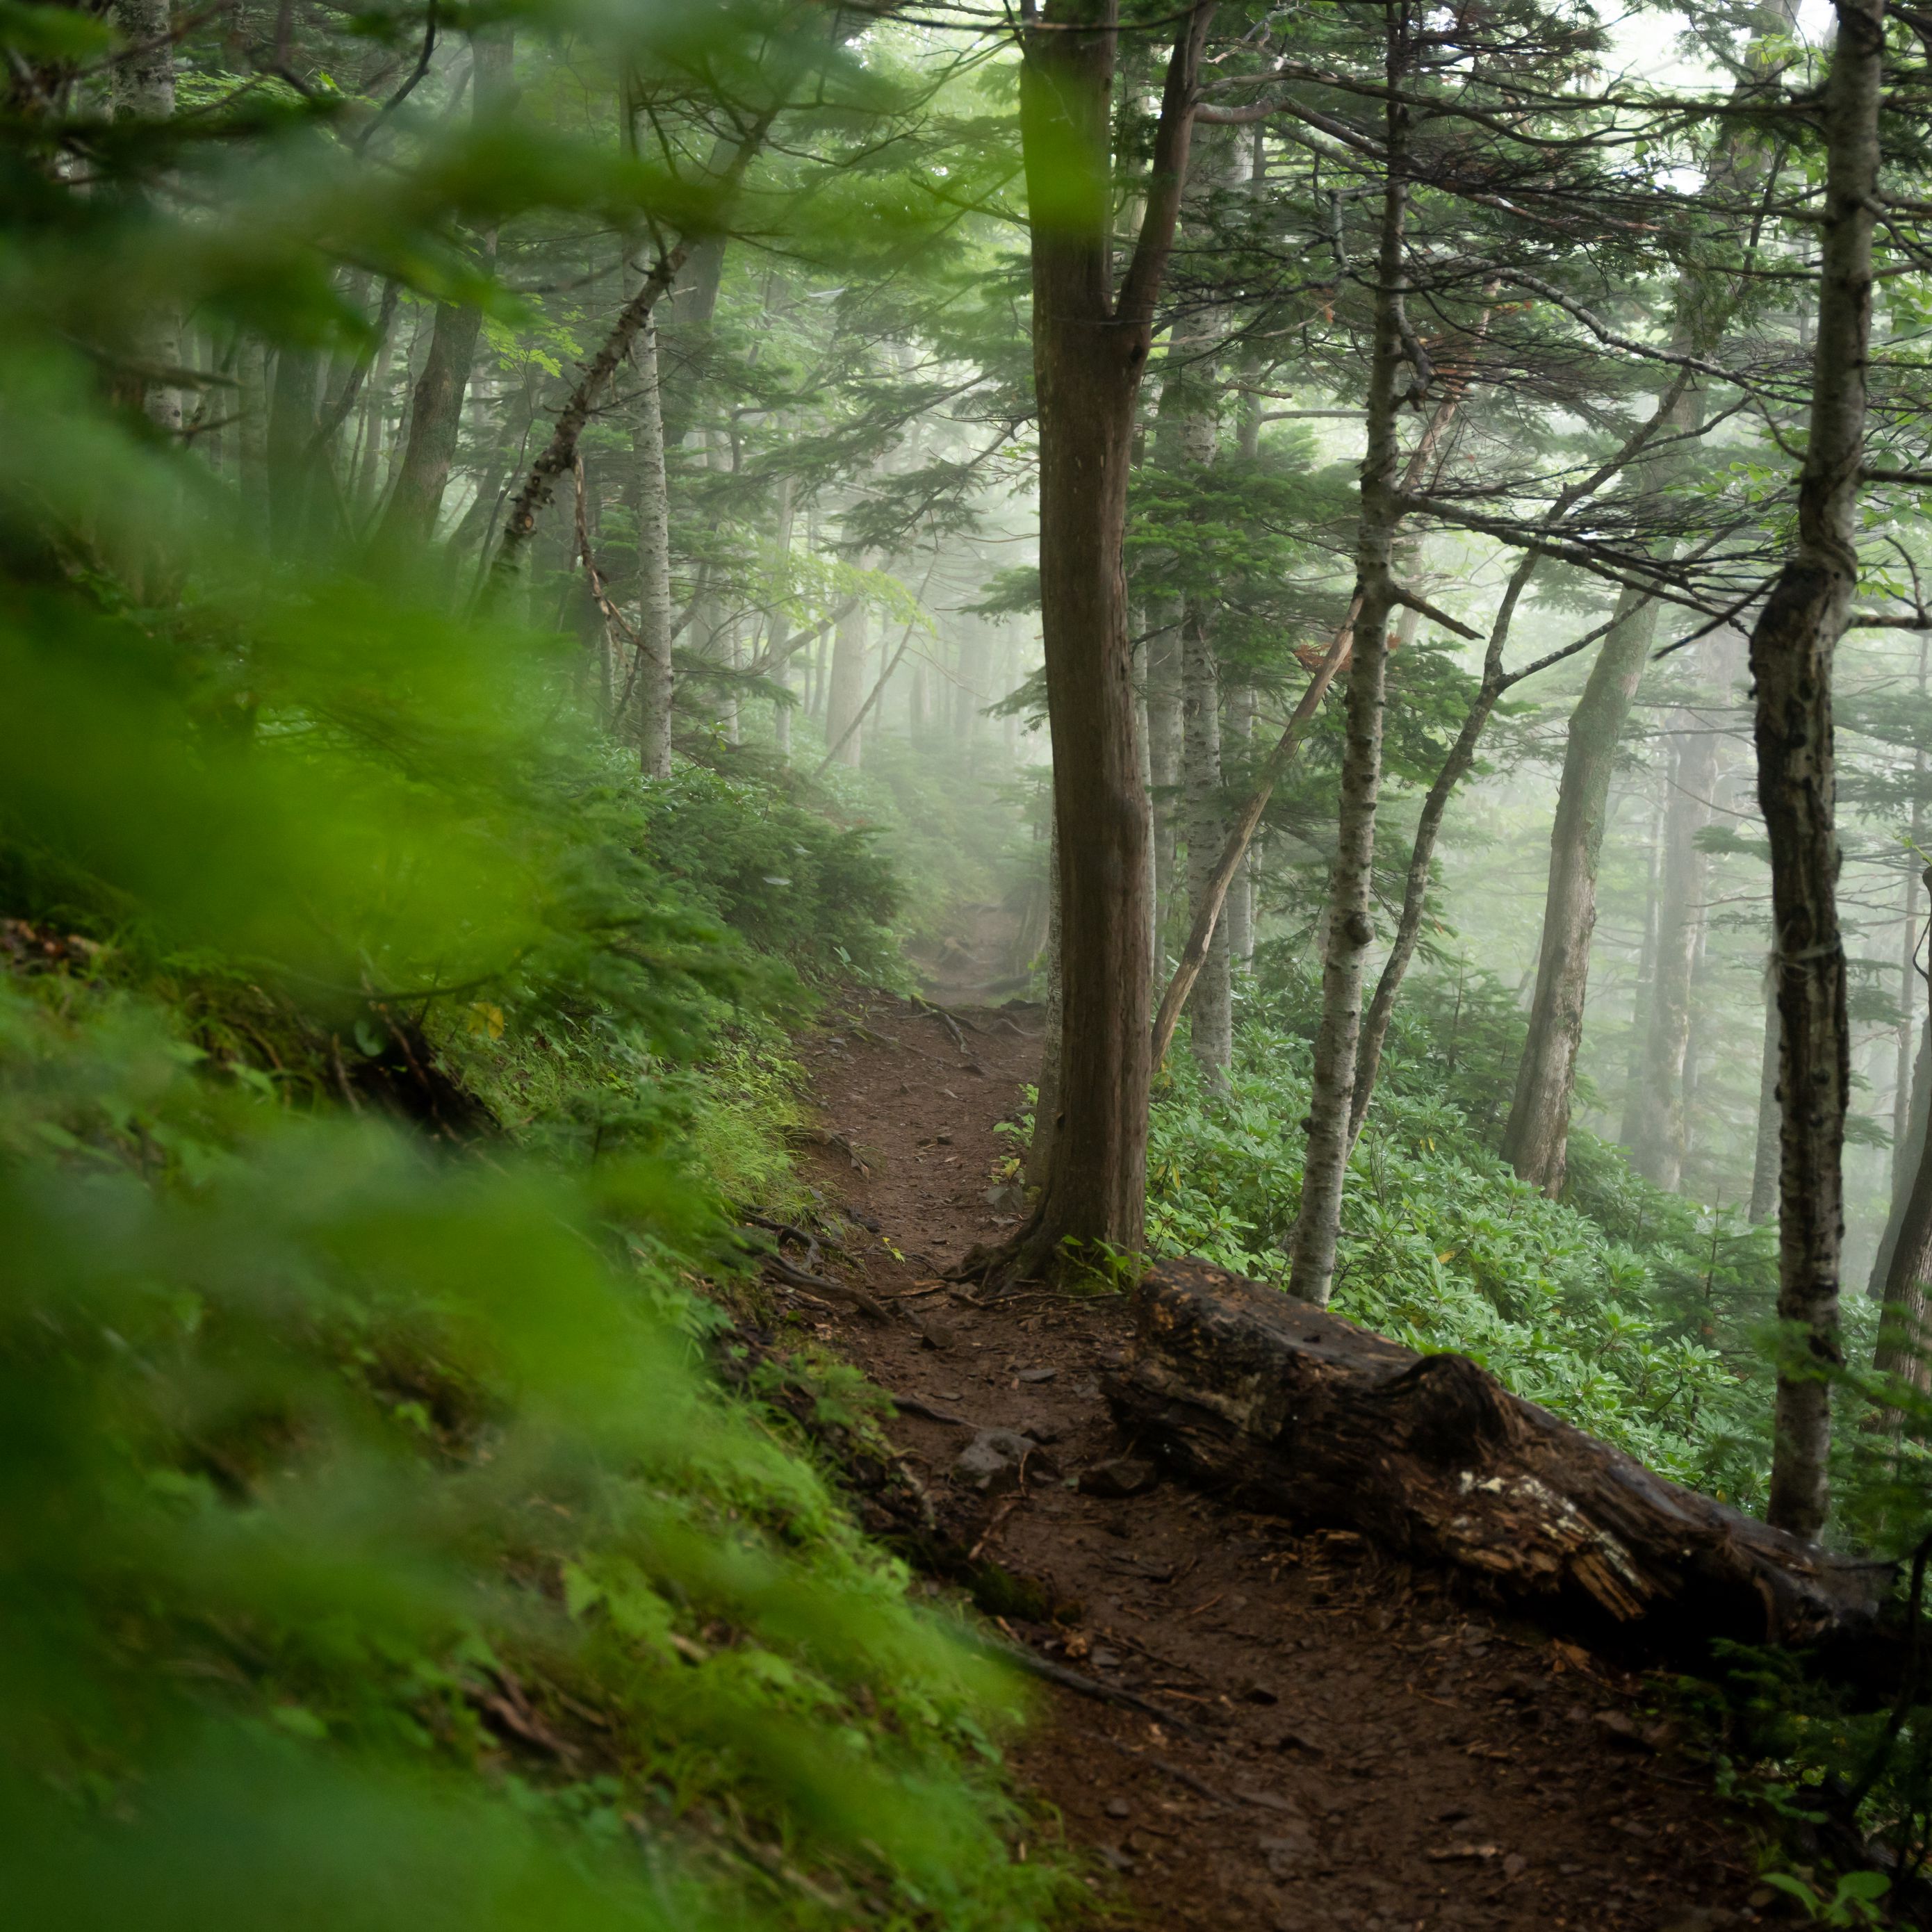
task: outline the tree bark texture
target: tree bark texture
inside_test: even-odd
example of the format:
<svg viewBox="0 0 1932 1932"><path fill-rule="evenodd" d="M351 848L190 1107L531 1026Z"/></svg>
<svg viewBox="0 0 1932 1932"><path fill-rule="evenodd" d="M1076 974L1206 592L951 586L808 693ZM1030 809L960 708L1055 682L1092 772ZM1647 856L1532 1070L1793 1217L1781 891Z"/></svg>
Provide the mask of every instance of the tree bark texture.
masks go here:
<svg viewBox="0 0 1932 1932"><path fill-rule="evenodd" d="M1040 441L1040 560L1046 679L1054 764L1054 805L1060 887L1063 1020L1059 1132L1035 1210L998 1264L1028 1274L1054 1265L1066 1251L1099 1244L1137 1250L1143 1240L1150 1001L1148 818L1140 774L1122 550L1136 404L1186 171L1199 64L1213 6L1200 0L1180 19L1168 60L1138 237L1118 291L1112 264L1114 189L1110 112L1116 53L1116 0L1050 0L1023 44L1020 117L1031 226L1034 368Z"/></svg>
<svg viewBox="0 0 1932 1932"><path fill-rule="evenodd" d="M1648 657L1655 628L1655 604L1640 592L1628 590L1619 595L1616 623L1605 639L1571 719L1552 827L1547 892L1529 1026L1501 1150L1520 1177L1553 1198L1561 1193L1566 1170L1568 1128L1587 987L1589 946L1595 923L1597 866L1618 744Z"/></svg>
<svg viewBox="0 0 1932 1932"><path fill-rule="evenodd" d="M637 689L634 698L640 771L646 778L662 778L670 776L674 685L669 524L670 500L666 468L660 374L655 323L648 317L638 332L632 351L638 385L632 432L638 577Z"/></svg>
<svg viewBox="0 0 1932 1932"><path fill-rule="evenodd" d="M1394 93L1406 68L1408 20L1405 6L1389 10L1385 183L1377 274L1374 344L1368 382L1366 449L1361 470L1356 591L1359 601L1349 670L1336 853L1331 876L1320 1019L1315 1040L1304 1174L1290 1250L1292 1290L1303 1300L1324 1306L1331 1291L1340 1233L1342 1192L1352 1140L1351 1126L1365 962L1373 938L1372 871L1381 772L1389 618L1396 603L1390 555L1399 520L1396 384L1403 356L1404 232L1408 190L1404 166L1408 111Z"/></svg>
<svg viewBox="0 0 1932 1932"><path fill-rule="evenodd" d="M1850 1084L1846 962L1834 898L1838 868L1831 682L1833 656L1857 581L1856 519L1868 382L1884 33L1883 0L1836 0L1838 28L1826 98L1826 173L1809 436L1799 481L1798 538L1759 615L1750 640L1760 790L1771 847L1775 967L1780 1022L1780 1318L1798 1346L1780 1368L1768 1521L1799 1536L1816 1538L1828 1509L1829 1373L1839 1363L1839 1280L1843 1234L1842 1145Z"/></svg>
<svg viewBox="0 0 1932 1932"><path fill-rule="evenodd" d="M1640 1658L1691 1661L1715 1638L1754 1644L1816 1645L1852 1666L1873 1669L1883 1574L1826 1552L1658 1475L1627 1455L1512 1395L1466 1357L1418 1354L1315 1307L1196 1260L1157 1263L1136 1289L1136 1337L1128 1364L1105 1382L1115 1417L1137 1443L1216 1492L1301 1523L1354 1528L1402 1556L1457 1570L1488 1594Z"/></svg>

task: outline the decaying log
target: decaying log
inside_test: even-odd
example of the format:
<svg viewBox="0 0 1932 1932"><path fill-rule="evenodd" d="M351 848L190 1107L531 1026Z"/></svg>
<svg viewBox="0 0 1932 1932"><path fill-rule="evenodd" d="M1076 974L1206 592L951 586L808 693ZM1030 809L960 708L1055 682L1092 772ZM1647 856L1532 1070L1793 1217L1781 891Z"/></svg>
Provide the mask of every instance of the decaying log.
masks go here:
<svg viewBox="0 0 1932 1932"><path fill-rule="evenodd" d="M1658 1475L1631 1457L1511 1394L1466 1357L1418 1354L1340 1318L1198 1261L1158 1263L1137 1289L1136 1343L1127 1364L1107 1378L1108 1400L1142 1451L1154 1451L1186 1475L1300 1522L1351 1527L1410 1558L1436 1562L1480 1580L1490 1593L1558 1625L1600 1638L1616 1633L1627 1653L1682 1658L1719 1637L1750 1643L1815 1646L1869 1668L1889 1645L1876 1634L1884 1571L1835 1557Z"/></svg>

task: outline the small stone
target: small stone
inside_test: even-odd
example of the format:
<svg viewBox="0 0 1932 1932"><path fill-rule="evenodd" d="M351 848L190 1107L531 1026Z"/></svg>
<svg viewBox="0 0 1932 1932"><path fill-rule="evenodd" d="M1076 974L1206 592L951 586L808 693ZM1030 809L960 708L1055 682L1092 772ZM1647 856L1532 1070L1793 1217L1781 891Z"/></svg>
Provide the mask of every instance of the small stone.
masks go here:
<svg viewBox="0 0 1932 1932"><path fill-rule="evenodd" d="M1621 1744L1644 1748L1648 1743L1628 1712L1610 1708L1594 1713L1592 1722L1611 1740Z"/></svg>
<svg viewBox="0 0 1932 1932"><path fill-rule="evenodd" d="M1154 1464L1134 1457L1120 1457L1091 1466L1080 1472L1076 1485L1082 1493L1101 1498L1124 1498L1141 1495L1157 1485L1160 1472Z"/></svg>
<svg viewBox="0 0 1932 1932"><path fill-rule="evenodd" d="M1050 1382L1056 1378L1059 1372L1056 1367L1044 1366L1020 1370L1016 1378L1023 1384L1038 1384Z"/></svg>
<svg viewBox="0 0 1932 1932"><path fill-rule="evenodd" d="M1528 1862L1526 1856L1520 1852L1510 1852L1503 1860L1503 1869L1506 1876L1512 1880L1520 1876L1527 1868Z"/></svg>
<svg viewBox="0 0 1932 1932"><path fill-rule="evenodd" d="M1125 1820L1132 1815L1132 1808L1130 1802L1124 1797L1114 1796L1107 1799L1102 1807L1106 1816L1116 1820Z"/></svg>
<svg viewBox="0 0 1932 1932"><path fill-rule="evenodd" d="M1046 1476L1058 1473L1055 1467L1037 1443L1013 1430L992 1427L978 1431L953 1464L956 1477L984 1491L1017 1488L1028 1471Z"/></svg>
<svg viewBox="0 0 1932 1932"><path fill-rule="evenodd" d="M1279 1702L1278 1694L1268 1687L1258 1682L1251 1682L1244 1688L1240 1694L1244 1700L1250 1703L1266 1706L1273 1706Z"/></svg>

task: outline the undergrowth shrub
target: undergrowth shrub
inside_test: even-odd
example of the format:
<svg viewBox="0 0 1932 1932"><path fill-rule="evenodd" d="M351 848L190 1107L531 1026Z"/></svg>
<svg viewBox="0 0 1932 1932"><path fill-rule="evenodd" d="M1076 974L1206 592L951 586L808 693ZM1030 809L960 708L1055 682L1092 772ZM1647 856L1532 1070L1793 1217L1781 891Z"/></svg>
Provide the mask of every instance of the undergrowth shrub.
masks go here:
<svg viewBox="0 0 1932 1932"><path fill-rule="evenodd" d="M1459 1071L1490 1087L1509 1039L1487 998L1423 978L1424 995L1391 1036L1384 1076L1347 1178L1334 1304L1338 1310L1414 1348L1467 1353L1515 1391L1628 1450L1661 1471L1748 1507L1760 1496L1768 1466L1768 1392L1759 1341L1775 1299L1774 1234L1732 1215L1714 1215L1635 1179L1612 1150L1579 1147L1586 1202L1612 1198L1609 1168L1623 1173L1615 1231L1570 1198L1553 1203L1515 1178L1454 1098ZM1300 1185L1316 988L1298 968L1277 963L1243 1000L1229 1096L1215 1100L1184 1058L1155 1104L1150 1141L1149 1240L1157 1252L1197 1253L1242 1274L1284 1286ZM1447 1024L1460 1057L1452 1060L1439 1028Z"/></svg>
<svg viewBox="0 0 1932 1932"><path fill-rule="evenodd" d="M0 1754L0 1808L16 1909L36 1924L247 1924L727 1926L1036 1925L1060 1887L1052 1864L1016 1859L992 1737L1016 1714L1013 1691L937 1617L909 1604L904 1572L868 1546L811 1468L702 1374L695 1351L719 1317L680 1281L676 1263L717 1234L716 1199L662 1157L604 1160L569 1183L553 1165L452 1160L371 1121L290 1112L262 1078L210 1077L154 1007L52 973L0 987L0 1451L1 1664L10 1724Z"/></svg>

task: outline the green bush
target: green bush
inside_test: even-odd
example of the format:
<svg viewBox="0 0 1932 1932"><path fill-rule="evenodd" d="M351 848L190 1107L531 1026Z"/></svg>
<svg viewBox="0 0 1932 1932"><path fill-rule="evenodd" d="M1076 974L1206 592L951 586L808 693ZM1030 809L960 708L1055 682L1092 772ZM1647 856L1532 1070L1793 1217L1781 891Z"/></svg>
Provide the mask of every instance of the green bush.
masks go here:
<svg viewBox="0 0 1932 1932"><path fill-rule="evenodd" d="M1612 1152L1580 1147L1580 1165L1594 1176L1614 1165L1624 1176L1622 1207L1642 1198L1650 1226L1611 1230L1571 1199L1552 1203L1516 1179L1443 1089L1446 1042L1436 1029L1453 1016L1462 1034L1461 1067L1487 1085L1496 1076L1482 1058L1508 1038L1478 1002L1424 976L1420 997L1390 1041L1386 1071L1347 1178L1335 1298L1337 1310L1416 1348L1466 1352L1514 1390L1673 1475L1748 1507L1760 1496L1768 1462L1768 1388L1756 1336L1775 1300L1774 1237L1728 1215L1714 1216L1634 1179ZM1244 1001L1229 1096L1209 1096L1184 1059L1154 1108L1150 1143L1149 1241L1157 1252L1198 1253L1237 1271L1286 1286L1288 1241L1298 1204L1315 988L1298 970L1278 964ZM1606 1197L1600 1177L1585 1198Z"/></svg>

